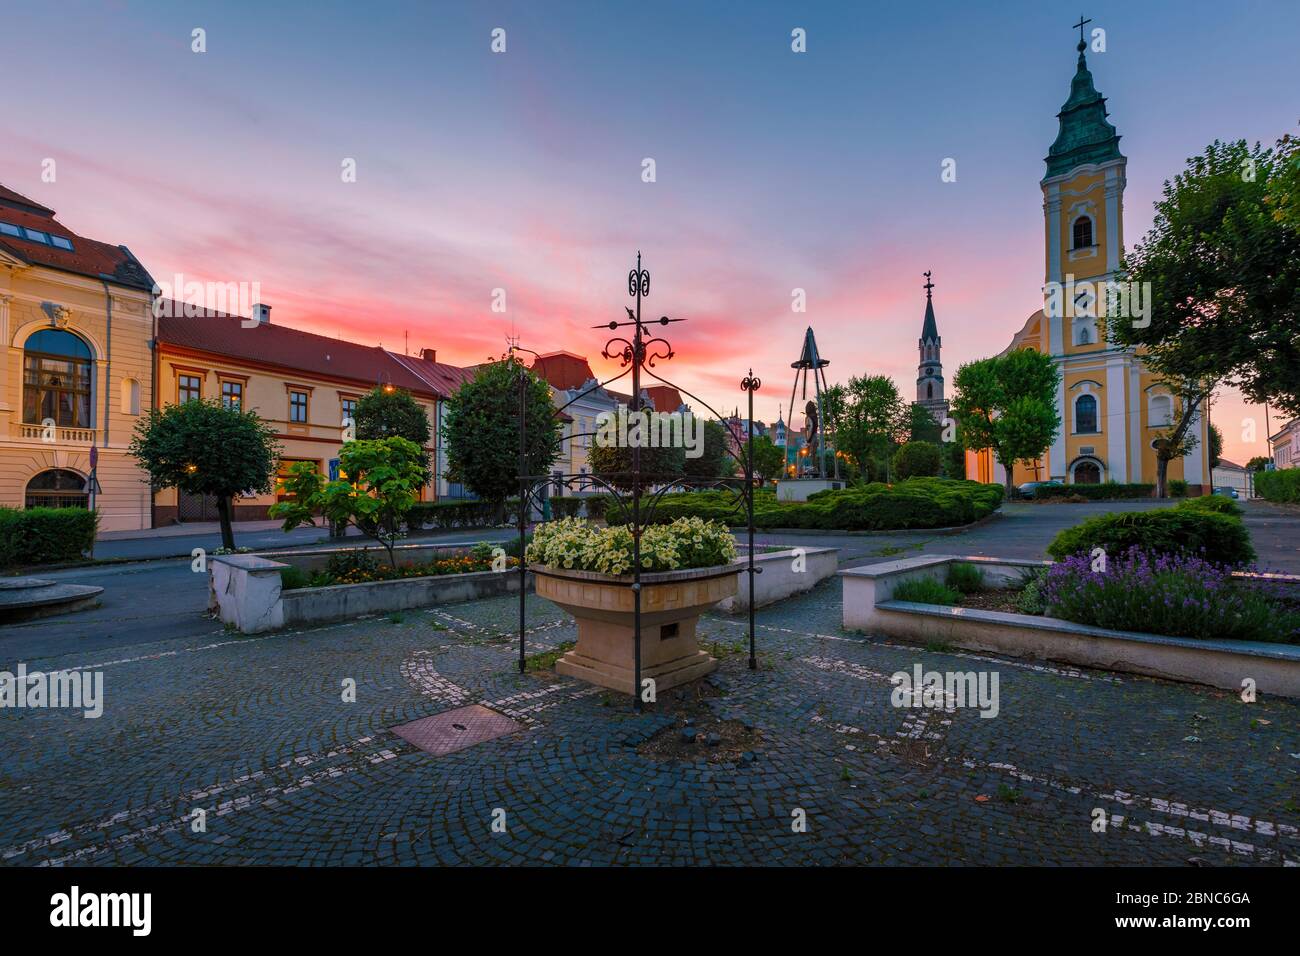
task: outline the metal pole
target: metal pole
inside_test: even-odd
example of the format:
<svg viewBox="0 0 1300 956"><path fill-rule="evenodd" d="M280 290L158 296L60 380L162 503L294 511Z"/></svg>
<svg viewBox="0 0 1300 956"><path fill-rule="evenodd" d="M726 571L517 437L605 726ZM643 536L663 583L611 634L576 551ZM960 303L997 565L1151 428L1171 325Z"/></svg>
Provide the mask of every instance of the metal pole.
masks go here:
<svg viewBox="0 0 1300 956"><path fill-rule="evenodd" d="M753 393L758 384L750 370L745 385L748 397L749 434L747 443L746 468L748 555L748 566L747 571L749 588L748 613L749 643L749 669L756 670L755 629L755 569L753 500L755 491L753 480L754 473L753 450L754 431L753 424L754 409L753 404Z"/></svg>
<svg viewBox="0 0 1300 956"><path fill-rule="evenodd" d="M526 569L525 554L525 511L527 494L526 418L527 374L520 365L519 372L519 455L518 461L519 489L518 523L519 539L519 671L522 675L526 669L525 638Z"/></svg>
<svg viewBox="0 0 1300 956"><path fill-rule="evenodd" d="M634 599L634 681L633 685L634 709L638 712L642 711L641 688L642 657L641 652L641 571L640 544L641 531L640 498L641 461L639 444L632 446L633 500L633 571L634 581L632 586ZM632 393L632 411L640 413L640 370L642 358L642 336L641 313L642 283L641 255L638 251L636 282L636 309L633 344Z"/></svg>

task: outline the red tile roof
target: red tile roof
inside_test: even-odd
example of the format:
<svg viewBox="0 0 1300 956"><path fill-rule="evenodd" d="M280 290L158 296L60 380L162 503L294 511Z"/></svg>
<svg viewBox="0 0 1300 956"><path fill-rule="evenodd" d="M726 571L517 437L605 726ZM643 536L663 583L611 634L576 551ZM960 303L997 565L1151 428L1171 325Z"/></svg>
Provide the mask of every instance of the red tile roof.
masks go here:
<svg viewBox="0 0 1300 956"><path fill-rule="evenodd" d="M676 412L684 403L680 393L677 388L670 386L651 386L643 389L654 405L655 410L659 412Z"/></svg>
<svg viewBox="0 0 1300 956"><path fill-rule="evenodd" d="M64 250L37 241L0 234L0 250L28 263L95 278L105 277L119 285L148 290L153 288L154 282L143 266L125 246L115 246L80 236L57 221L53 210L0 185L0 221L68 239L73 245L73 250Z"/></svg>
<svg viewBox="0 0 1300 956"><path fill-rule="evenodd" d="M173 303L158 320L158 340L164 345L193 350L352 381L363 387L372 387L382 381L424 396L447 395L386 350L266 323L247 328L240 317L214 312L192 317L183 316L183 303ZM408 362L423 362L407 358Z"/></svg>
<svg viewBox="0 0 1300 956"><path fill-rule="evenodd" d="M415 356L406 356L389 353L391 357L416 375L438 394L444 397L450 397L466 382L474 378L477 366L463 368Z"/></svg>
<svg viewBox="0 0 1300 956"><path fill-rule="evenodd" d="M564 390L578 388L595 377L585 357L562 351L557 351L537 357L530 370L555 388Z"/></svg>

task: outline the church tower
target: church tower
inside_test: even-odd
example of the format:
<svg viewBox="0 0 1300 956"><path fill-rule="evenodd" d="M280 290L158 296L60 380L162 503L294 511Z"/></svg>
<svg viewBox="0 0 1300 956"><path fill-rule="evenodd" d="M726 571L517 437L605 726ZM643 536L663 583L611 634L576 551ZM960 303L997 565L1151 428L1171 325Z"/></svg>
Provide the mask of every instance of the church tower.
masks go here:
<svg viewBox="0 0 1300 956"><path fill-rule="evenodd" d="M919 340L919 356L916 405L926 408L937 421L942 423L948 413L948 403L944 397L944 383L941 360L941 341L938 331L932 301L932 289L931 272L927 271L923 274L927 280L924 286L926 293L926 305L921 336Z"/></svg>

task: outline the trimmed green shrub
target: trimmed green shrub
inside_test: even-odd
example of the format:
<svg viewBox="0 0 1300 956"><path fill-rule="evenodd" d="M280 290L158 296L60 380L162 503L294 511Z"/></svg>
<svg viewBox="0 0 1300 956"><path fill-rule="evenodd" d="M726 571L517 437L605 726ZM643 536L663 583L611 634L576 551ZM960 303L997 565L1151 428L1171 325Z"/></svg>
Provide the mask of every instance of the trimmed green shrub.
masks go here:
<svg viewBox="0 0 1300 956"><path fill-rule="evenodd" d="M956 604L961 596L959 592L946 586L932 577L904 581L895 586L892 593L891 600L952 606Z"/></svg>
<svg viewBox="0 0 1300 956"><path fill-rule="evenodd" d="M1250 564L1257 558L1242 520L1234 515L1216 513L1204 507L1180 507L1149 511L1113 513L1096 516L1060 532L1046 549L1058 561L1082 552L1089 553L1095 548L1101 548L1112 558L1136 547L1150 553L1198 556L1213 563L1236 567Z"/></svg>
<svg viewBox="0 0 1300 956"><path fill-rule="evenodd" d="M1041 615L1045 612L1045 607L1041 592L1041 588L1047 577L1047 568L1031 573L1025 580L1022 588L1016 600L1017 610L1024 614Z"/></svg>
<svg viewBox="0 0 1300 956"><path fill-rule="evenodd" d="M1182 509L1201 510L1230 515L1239 516L1243 515L1243 510L1236 501L1226 496L1220 495L1204 495L1196 498L1189 498L1180 502L1175 508Z"/></svg>
<svg viewBox="0 0 1300 956"><path fill-rule="evenodd" d="M900 446L894 455L892 461L894 474L900 479L915 477L933 477L939 474L942 462L940 449L938 445L925 441L910 441Z"/></svg>
<svg viewBox="0 0 1300 956"><path fill-rule="evenodd" d="M1167 482L1169 496L1179 498L1186 498L1189 492L1189 486L1188 482L1182 479L1172 479Z"/></svg>
<svg viewBox="0 0 1300 956"><path fill-rule="evenodd" d="M976 593L984 589L985 585L983 570L975 565L964 563L956 563L948 566L947 586L964 594Z"/></svg>
<svg viewBox="0 0 1300 956"><path fill-rule="evenodd" d="M613 496L607 493L587 495L582 498L586 503L588 518L597 519L605 517L607 506L613 502Z"/></svg>
<svg viewBox="0 0 1300 956"><path fill-rule="evenodd" d="M78 561L92 548L99 520L97 512L79 508L37 508L19 509L0 507L0 566L23 566Z"/></svg>
<svg viewBox="0 0 1300 956"><path fill-rule="evenodd" d="M1255 489L1259 495L1270 501L1289 503L1300 503L1300 468L1289 468L1275 471L1258 471L1254 473Z"/></svg>
<svg viewBox="0 0 1300 956"><path fill-rule="evenodd" d="M554 497L550 499L552 518L576 517L579 513L584 499L577 497Z"/></svg>
<svg viewBox="0 0 1300 956"><path fill-rule="evenodd" d="M442 530L493 526L496 522L497 510L491 503L475 500L468 501L422 502L413 505L406 517L408 529L413 530L433 529Z"/></svg>
<svg viewBox="0 0 1300 956"><path fill-rule="evenodd" d="M280 571L282 591L304 588L310 586L308 575L298 567L292 566L285 566Z"/></svg>
<svg viewBox="0 0 1300 956"><path fill-rule="evenodd" d="M814 493L807 502L778 502L773 491L759 489L754 496L755 527L837 530L871 530L922 529L963 525L987 516L1001 504L1003 491L1001 486L929 477L909 479L892 485L876 482ZM658 524L682 517L697 517L724 522L735 528L745 523L745 511L735 491L709 490L665 495L657 502L649 520ZM605 516L610 523L626 523L630 518L630 508L610 506Z"/></svg>
<svg viewBox="0 0 1300 956"><path fill-rule="evenodd" d="M1097 484L1040 485L1034 491L1035 499L1056 499L1077 496L1092 500L1138 499L1153 497L1155 485L1148 483L1127 483L1105 482Z"/></svg>

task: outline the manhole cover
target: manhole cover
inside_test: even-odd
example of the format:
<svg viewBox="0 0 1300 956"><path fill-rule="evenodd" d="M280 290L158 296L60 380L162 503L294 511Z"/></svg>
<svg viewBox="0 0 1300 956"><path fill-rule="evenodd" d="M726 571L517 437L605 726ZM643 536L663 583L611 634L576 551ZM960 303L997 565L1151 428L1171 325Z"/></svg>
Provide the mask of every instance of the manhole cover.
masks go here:
<svg viewBox="0 0 1300 956"><path fill-rule="evenodd" d="M522 724L482 705L474 704L394 727L393 732L417 747L436 756L446 755L513 732L522 728Z"/></svg>

